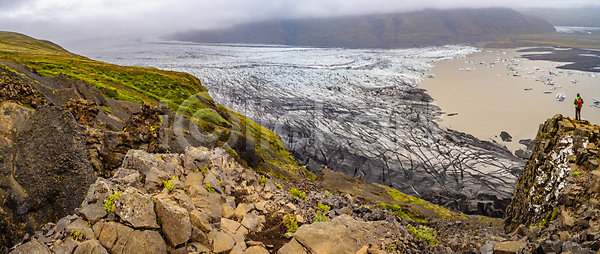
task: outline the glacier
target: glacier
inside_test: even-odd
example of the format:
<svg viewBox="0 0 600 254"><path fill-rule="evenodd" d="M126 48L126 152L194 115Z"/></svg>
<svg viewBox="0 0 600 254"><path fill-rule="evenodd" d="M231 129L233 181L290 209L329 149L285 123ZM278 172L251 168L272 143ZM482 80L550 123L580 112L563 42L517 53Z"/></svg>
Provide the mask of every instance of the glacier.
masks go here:
<svg viewBox="0 0 600 254"><path fill-rule="evenodd" d="M482 50L476 47L456 45L400 49L359 49L292 47L279 45L217 44L200 44L166 41L140 41L93 48L81 53L91 58L116 64L150 67L189 73L199 78L216 102L243 114L254 121L278 133L287 148L300 164L316 173L325 167L353 176L359 176L418 196L431 188L473 195L484 192L505 195L511 195L523 164L506 149L490 142L478 140L471 135L440 127L435 121L440 111L426 91L417 86L424 78L431 78L431 68L436 61L460 58Z"/></svg>

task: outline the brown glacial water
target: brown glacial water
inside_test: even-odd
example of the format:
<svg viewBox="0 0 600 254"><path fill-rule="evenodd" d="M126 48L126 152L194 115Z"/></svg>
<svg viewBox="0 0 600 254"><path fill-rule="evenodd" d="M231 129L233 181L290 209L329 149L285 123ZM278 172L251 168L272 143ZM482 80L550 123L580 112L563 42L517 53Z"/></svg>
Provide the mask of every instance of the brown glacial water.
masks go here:
<svg viewBox="0 0 600 254"><path fill-rule="evenodd" d="M545 61L533 61L520 57L524 54L532 54L532 52L521 53L514 49L483 49L482 51L462 58L437 62L431 71L436 77L427 79L420 83L420 87L425 88L445 114L438 119L440 125L473 135L483 140L494 140L505 145L512 151L525 147L517 142L522 139L534 139L539 125L556 114L561 114L573 118L575 113L573 101L577 93L581 94L585 102L581 114L582 119L587 120L594 124L600 124L600 108L592 107L594 98L600 100L600 75L589 72L555 69L565 63ZM513 138L512 142L501 142L500 131L507 131ZM561 102L556 99L557 93L564 93L567 98ZM544 84L542 77L551 78L555 85ZM447 115L457 113L454 117ZM467 71L467 67L475 70ZM579 81L574 84L572 80Z"/></svg>

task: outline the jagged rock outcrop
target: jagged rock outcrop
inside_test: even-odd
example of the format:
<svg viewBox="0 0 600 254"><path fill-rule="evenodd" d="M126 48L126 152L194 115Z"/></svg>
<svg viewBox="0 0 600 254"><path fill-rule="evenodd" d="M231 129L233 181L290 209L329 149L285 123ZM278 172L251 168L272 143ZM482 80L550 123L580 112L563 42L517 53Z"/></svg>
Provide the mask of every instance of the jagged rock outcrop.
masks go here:
<svg viewBox="0 0 600 254"><path fill-rule="evenodd" d="M2 235L2 242L15 243L23 238L26 232L39 227L40 222L51 221L67 215L80 205L88 186L94 182L95 176L85 153L85 138L82 134L82 128L68 111L61 107L45 105L39 107L34 111L29 110L10 102L0 102L0 111L7 113L1 115L12 119L2 123L0 150L0 173L2 177L0 184L0 194L2 201L2 211L9 220L1 227L14 230L10 234Z"/></svg>
<svg viewBox="0 0 600 254"><path fill-rule="evenodd" d="M597 237L600 233L600 213L597 208L600 203L598 194L600 190L600 171L598 164L599 157L598 150L600 126L591 124L587 121L577 121L561 115L557 115L540 125L535 141L532 155L526 165L517 185L512 202L508 207L504 227L507 233L519 236L528 242L528 247L532 253L568 252L577 253L596 253L600 248L600 243Z"/></svg>
<svg viewBox="0 0 600 254"><path fill-rule="evenodd" d="M96 117L100 111L100 107L94 102L89 100L81 99L73 99L64 104L64 107L70 111L76 119L78 123L88 126L93 126L96 121Z"/></svg>
<svg viewBox="0 0 600 254"><path fill-rule="evenodd" d="M43 105L48 103L45 97L27 82L23 81L17 74L0 68L0 72L3 74L0 80L0 101L9 100L22 103L33 108Z"/></svg>

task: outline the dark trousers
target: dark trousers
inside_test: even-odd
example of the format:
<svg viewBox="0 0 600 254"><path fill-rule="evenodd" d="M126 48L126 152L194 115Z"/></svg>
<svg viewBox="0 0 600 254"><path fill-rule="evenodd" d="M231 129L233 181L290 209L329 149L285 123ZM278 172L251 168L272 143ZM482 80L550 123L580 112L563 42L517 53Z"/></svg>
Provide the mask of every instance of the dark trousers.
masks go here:
<svg viewBox="0 0 600 254"><path fill-rule="evenodd" d="M581 108L577 107L575 107L575 120L581 120Z"/></svg>

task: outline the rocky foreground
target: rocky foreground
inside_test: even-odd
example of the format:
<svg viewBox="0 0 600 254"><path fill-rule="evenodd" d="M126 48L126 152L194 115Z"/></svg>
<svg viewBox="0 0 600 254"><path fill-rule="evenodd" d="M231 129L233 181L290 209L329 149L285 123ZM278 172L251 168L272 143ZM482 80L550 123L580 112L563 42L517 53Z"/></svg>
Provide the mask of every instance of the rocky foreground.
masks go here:
<svg viewBox="0 0 600 254"><path fill-rule="evenodd" d="M486 217L458 214L419 199L404 195L387 187L326 170L315 179L288 181L275 179L267 172L259 173L241 165L222 149L188 148L181 154L155 153L132 149L128 151L114 175L109 178L98 177L87 189L83 202L74 211L30 230L20 243L4 251L11 253L562 253L594 253L600 249L600 230L597 194L600 184L598 169L598 142L600 127L584 121L576 121L557 115L540 126L531 157L515 191L514 198L507 211L503 229L500 220ZM25 186L22 191L22 210L34 206L35 196L47 194L42 189ZM69 118L71 112L43 106L30 114L52 117L54 113ZM62 182L64 196L68 191L77 192L75 181ZM493 202L476 201L468 204L476 209L487 209ZM13 184L16 175L2 180L3 186L23 186ZM7 103L4 111L18 112L19 106ZM15 146L27 145L27 140L19 140ZM71 128L80 128L84 126L75 124Z"/></svg>
<svg viewBox="0 0 600 254"><path fill-rule="evenodd" d="M395 250L403 252L416 253L424 250L439 252L447 251L441 245L436 247L414 237L407 229L409 222L398 218L385 211L374 209L367 205L359 206L351 195L335 195L327 191L317 192L288 191L292 183L278 181L245 169L220 149L210 151L202 148L190 148L183 154L149 154L140 150L130 150L116 174L110 179L98 178L88 190L84 200L74 214L62 218L55 223L48 223L32 236L26 236L23 244L15 246L10 253L281 253L354 253L360 250L364 253L382 253Z"/></svg>
<svg viewBox="0 0 600 254"><path fill-rule="evenodd" d="M420 210L404 206L395 210L383 205L376 206L360 196L326 187L327 170L314 181L288 182L271 178L246 169L232 159L222 149L190 148L183 154L150 154L141 150L130 150L114 176L109 179L99 178L89 188L82 204L73 214L47 224L12 248L10 253L596 253L600 248L600 232L597 193L600 180L597 168L597 146L599 127L557 115L541 126L532 157L521 177L505 221L506 236L497 220L480 216L467 216L450 212L435 214L436 209ZM375 184L353 186L369 192ZM421 207L433 208L427 203L421 203Z"/></svg>

